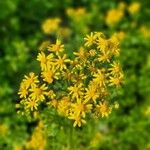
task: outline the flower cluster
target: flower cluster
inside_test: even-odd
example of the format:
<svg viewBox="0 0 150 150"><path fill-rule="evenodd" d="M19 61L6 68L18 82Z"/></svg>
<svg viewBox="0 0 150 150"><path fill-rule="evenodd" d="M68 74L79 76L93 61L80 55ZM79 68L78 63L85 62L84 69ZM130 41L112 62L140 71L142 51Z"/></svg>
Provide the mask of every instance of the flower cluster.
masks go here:
<svg viewBox="0 0 150 150"><path fill-rule="evenodd" d="M39 122L38 126L35 128L30 139L28 139L30 140L26 142L25 146L27 149L40 150L45 150L47 142L46 137L44 131L44 126L43 122Z"/></svg>
<svg viewBox="0 0 150 150"><path fill-rule="evenodd" d="M120 106L116 101L112 101L111 95L118 90L123 81L123 73L121 67L119 63L116 59L120 51L118 38L114 35L110 38L106 38L104 34L100 32L92 32L84 38L85 42L84 45L80 47L78 51L74 52L74 57L72 58L65 54L65 47L58 38L55 44L51 44L43 51L39 52L37 59L40 62L41 72L39 76L32 72L22 80L19 91L20 99L20 108L24 108L25 114L41 110L41 103L47 104L48 107L56 109L59 114L68 118L69 119L74 120L74 126L80 126L85 123L88 117L107 117L111 112L113 108L116 109Z"/></svg>
<svg viewBox="0 0 150 150"><path fill-rule="evenodd" d="M105 21L108 26L112 26L117 24L122 20L126 13L127 12L128 12L130 16L135 15L140 11L140 9L141 6L139 2L134 2L129 5L125 4L127 3L121 2L120 2L116 8L113 8L107 11L106 16L106 17Z"/></svg>

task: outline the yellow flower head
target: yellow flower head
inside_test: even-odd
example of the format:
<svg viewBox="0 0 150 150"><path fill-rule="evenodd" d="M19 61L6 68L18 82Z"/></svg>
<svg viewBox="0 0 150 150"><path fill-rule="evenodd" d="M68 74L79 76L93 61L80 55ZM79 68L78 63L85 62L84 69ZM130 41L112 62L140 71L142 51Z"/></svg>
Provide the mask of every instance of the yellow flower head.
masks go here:
<svg viewBox="0 0 150 150"><path fill-rule="evenodd" d="M132 15L137 13L138 11L139 13L140 7L141 6L139 2L134 2L130 4L128 8L129 13L132 14Z"/></svg>
<svg viewBox="0 0 150 150"><path fill-rule="evenodd" d="M120 22L124 15L124 13L122 9L118 8L114 8L110 10L109 10L106 15L106 20L105 20L107 25L110 26L116 25L116 24Z"/></svg>
<svg viewBox="0 0 150 150"><path fill-rule="evenodd" d="M51 18L47 19L43 22L42 27L43 32L46 34L50 34L58 30L61 20L58 18Z"/></svg>

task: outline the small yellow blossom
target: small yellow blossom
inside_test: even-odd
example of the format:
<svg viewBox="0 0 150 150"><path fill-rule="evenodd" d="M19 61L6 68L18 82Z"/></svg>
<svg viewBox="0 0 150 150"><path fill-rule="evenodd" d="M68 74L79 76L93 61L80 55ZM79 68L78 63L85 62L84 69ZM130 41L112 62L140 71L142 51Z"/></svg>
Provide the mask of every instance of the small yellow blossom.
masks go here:
<svg viewBox="0 0 150 150"><path fill-rule="evenodd" d="M139 13L140 7L141 6L139 2L134 2L130 4L128 8L129 13L132 14L136 14L138 11Z"/></svg>
<svg viewBox="0 0 150 150"><path fill-rule="evenodd" d="M48 48L49 51L52 52L56 53L58 56L59 53L64 51L64 45L60 43L62 42L58 39L56 41L56 44L51 44Z"/></svg>
<svg viewBox="0 0 150 150"><path fill-rule="evenodd" d="M20 98L26 98L28 94L28 89L26 85L26 83L25 85L23 81L20 86L19 92L18 93L20 96Z"/></svg>
<svg viewBox="0 0 150 150"><path fill-rule="evenodd" d="M40 86L39 86L35 84L33 85L32 85L30 90L31 94L30 93L30 98L34 100L43 101L45 98L45 96L43 96L47 94L46 90L49 88L44 84Z"/></svg>
<svg viewBox="0 0 150 150"><path fill-rule="evenodd" d="M95 77L94 80L97 84L101 87L106 85L106 77L103 70L98 70L97 73L96 73L92 76Z"/></svg>
<svg viewBox="0 0 150 150"><path fill-rule="evenodd" d="M142 26L140 27L140 31L143 35L144 36L147 38L150 38L150 29L148 27Z"/></svg>
<svg viewBox="0 0 150 150"><path fill-rule="evenodd" d="M96 37L92 31L90 34L91 35L85 35L87 36L83 39L87 42L85 42L85 46L89 47L94 44L95 44L96 40Z"/></svg>
<svg viewBox="0 0 150 150"><path fill-rule="evenodd" d="M66 64L66 63L70 62L70 59L67 59L67 55L64 54L63 57L62 57L58 55L58 58L56 59L54 59L54 64L55 62L56 69L61 69L59 70L67 69Z"/></svg>
<svg viewBox="0 0 150 150"><path fill-rule="evenodd" d="M77 98L77 99L81 96L83 95L83 85L81 84L77 85L76 83L76 85L68 87L68 89L70 92L69 93L72 97L73 98Z"/></svg>
<svg viewBox="0 0 150 150"><path fill-rule="evenodd" d="M97 93L96 88L98 87L91 85L89 87L84 90L86 90L85 97L85 101L88 101L92 99L95 103L96 101L96 100L99 96L98 91Z"/></svg>
<svg viewBox="0 0 150 150"><path fill-rule="evenodd" d="M45 82L49 83L49 84L53 82L54 79L58 79L59 74L60 73L56 72L56 69L55 71L53 66L51 69L47 69L47 70L41 72L42 77Z"/></svg>
<svg viewBox="0 0 150 150"><path fill-rule="evenodd" d="M118 8L114 8L112 9L111 9L107 12L106 17L106 24L110 26L116 25L116 24L120 22L124 15L124 11L122 9Z"/></svg>
<svg viewBox="0 0 150 150"><path fill-rule="evenodd" d="M59 27L61 20L58 18L51 18L47 19L43 22L42 27L43 32L46 34L50 34L54 32L56 32Z"/></svg>
<svg viewBox="0 0 150 150"><path fill-rule="evenodd" d="M112 75L116 76L117 75L118 76L120 72L122 72L120 65L118 62L114 62L111 64L111 68L108 69Z"/></svg>
<svg viewBox="0 0 150 150"><path fill-rule="evenodd" d="M32 112L34 109L37 110L38 102L38 100L29 98L26 100L26 108L31 110Z"/></svg>
<svg viewBox="0 0 150 150"><path fill-rule="evenodd" d="M100 104L96 106L96 112L100 115L102 116L100 117L108 117L108 116L111 112L112 108L111 110L111 106L110 108L109 105L105 102L100 102Z"/></svg>
<svg viewBox="0 0 150 150"><path fill-rule="evenodd" d="M25 75L23 81L23 85L20 86L26 86L26 88L29 88L31 85L39 82L38 77L39 76L37 76L32 72L28 74L30 75L29 76Z"/></svg>
<svg viewBox="0 0 150 150"><path fill-rule="evenodd" d="M110 78L109 83L110 81L109 86L114 86L118 87L122 84L123 80L123 74L119 74L121 75L117 77L112 76L108 77Z"/></svg>
<svg viewBox="0 0 150 150"><path fill-rule="evenodd" d="M37 58L38 62L39 60L41 65L41 70L46 70L48 67L49 69L49 67L53 62L52 63L53 59L53 56L54 58L53 54L49 54L47 57L44 52L42 52L38 54Z"/></svg>

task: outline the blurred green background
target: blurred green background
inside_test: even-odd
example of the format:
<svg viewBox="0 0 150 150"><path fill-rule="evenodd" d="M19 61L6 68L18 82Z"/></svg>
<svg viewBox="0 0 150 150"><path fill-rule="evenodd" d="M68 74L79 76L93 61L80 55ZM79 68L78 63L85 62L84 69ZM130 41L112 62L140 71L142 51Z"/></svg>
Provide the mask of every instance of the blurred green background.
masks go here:
<svg viewBox="0 0 150 150"><path fill-rule="evenodd" d="M150 61L150 10L149 8L150 4L149 0L140 1L128 0L56 0L0 0L0 64L0 150L70 150L150 150ZM38 72L39 68L36 59L38 52L48 41L53 42L58 37L62 39L69 54L73 52L71 51L78 49L83 40L84 36L92 31L101 31L110 36L115 32L121 40L121 52L120 59L125 75L125 83L116 98L121 107L107 118L96 121L91 120L87 125L80 128L70 129L71 123L60 117L55 118L54 114L45 110L41 116L41 120L46 120L44 125L37 119L29 119L23 116L18 115L16 105L18 102L18 96L17 94L20 82L24 75L32 71ZM72 136L69 135L71 131Z"/></svg>

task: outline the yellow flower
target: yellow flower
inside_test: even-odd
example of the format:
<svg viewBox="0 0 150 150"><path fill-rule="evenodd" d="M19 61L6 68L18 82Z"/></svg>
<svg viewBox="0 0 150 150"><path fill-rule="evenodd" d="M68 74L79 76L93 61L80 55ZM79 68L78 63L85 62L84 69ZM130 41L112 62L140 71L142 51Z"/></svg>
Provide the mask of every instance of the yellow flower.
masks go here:
<svg viewBox="0 0 150 150"><path fill-rule="evenodd" d="M71 103L69 97L66 96L61 99L63 100L58 101L57 110L59 114L64 116L68 116Z"/></svg>
<svg viewBox="0 0 150 150"><path fill-rule="evenodd" d="M116 36L119 41L122 41L125 37L125 32L121 31L118 32L113 35Z"/></svg>
<svg viewBox="0 0 150 150"><path fill-rule="evenodd" d="M76 127L76 126L81 127L82 124L86 124L86 121L82 118L79 116L75 116L75 114L74 114L70 117L69 118L69 119L74 120L75 120L73 126Z"/></svg>
<svg viewBox="0 0 150 150"><path fill-rule="evenodd" d="M108 52L102 52L102 53L98 55L98 60L101 62L108 62L109 64L111 57L110 52L106 51Z"/></svg>
<svg viewBox="0 0 150 150"><path fill-rule="evenodd" d="M26 109L30 109L32 112L34 109L37 110L38 102L38 100L29 98L27 100L26 98L25 106L26 104Z"/></svg>
<svg viewBox="0 0 150 150"><path fill-rule="evenodd" d="M33 85L32 85L30 90L31 94L30 93L30 98L34 100L43 101L45 99L45 95L47 94L46 90L49 88L44 84L40 86L39 86L35 84Z"/></svg>
<svg viewBox="0 0 150 150"><path fill-rule="evenodd" d="M144 26L142 26L141 28L140 26L140 31L146 38L150 38L150 29Z"/></svg>
<svg viewBox="0 0 150 150"><path fill-rule="evenodd" d="M119 8L115 8L110 10L109 10L106 15L106 24L110 26L112 26L116 24L123 18L124 14L123 10Z"/></svg>
<svg viewBox="0 0 150 150"><path fill-rule="evenodd" d="M119 107L119 103L118 102L114 102L114 106L112 106L116 109L120 108Z"/></svg>
<svg viewBox="0 0 150 150"><path fill-rule="evenodd" d="M96 113L99 113L97 114L102 116L100 117L108 117L108 116L111 112L112 111L111 106L110 108L106 102L100 102L100 104L96 106Z"/></svg>
<svg viewBox="0 0 150 150"><path fill-rule="evenodd" d="M150 116L150 107L149 105L145 111L145 115Z"/></svg>
<svg viewBox="0 0 150 150"><path fill-rule="evenodd" d="M85 101L94 100L92 101L96 102L96 100L99 96L99 95L96 90L97 87L94 85L90 85L89 87L84 90L86 90L85 97Z"/></svg>
<svg viewBox="0 0 150 150"><path fill-rule="evenodd" d="M118 87L122 84L123 80L123 75L124 74L120 73L120 76L115 76L117 77L111 76L109 78L109 86L114 86Z"/></svg>
<svg viewBox="0 0 150 150"><path fill-rule="evenodd" d="M56 95L53 90L49 90L47 93L47 96L52 99L53 99L57 96Z"/></svg>
<svg viewBox="0 0 150 150"><path fill-rule="evenodd" d="M85 61L86 59L86 53L84 48L82 47L81 46L78 52L74 52L74 55L78 57L81 61Z"/></svg>
<svg viewBox="0 0 150 150"><path fill-rule="evenodd" d="M91 32L90 35L86 35L85 39L84 37L85 42L85 46L89 47L94 44L95 44L96 40L96 38L97 38L93 32Z"/></svg>
<svg viewBox="0 0 150 150"><path fill-rule="evenodd" d="M138 11L139 13L140 7L141 6L139 2L134 2L130 4L128 8L129 13L132 14L136 14Z"/></svg>
<svg viewBox="0 0 150 150"><path fill-rule="evenodd" d="M96 83L101 87L106 85L106 77L104 71L99 69L100 70L96 71L98 72L93 75L95 83Z"/></svg>
<svg viewBox="0 0 150 150"><path fill-rule="evenodd" d="M89 55L92 57L96 56L97 52L95 49L91 49L89 52Z"/></svg>
<svg viewBox="0 0 150 150"><path fill-rule="evenodd" d="M51 100L51 101L46 104L50 105L52 107L57 108L58 104L58 100L54 99Z"/></svg>
<svg viewBox="0 0 150 150"><path fill-rule="evenodd" d="M110 53L110 54L118 56L120 51L119 47L119 43L118 39L116 35L114 35L109 39L99 38L97 41L97 48L101 50L100 51L104 54L105 53Z"/></svg>
<svg viewBox="0 0 150 150"><path fill-rule="evenodd" d="M26 85L26 88L29 88L32 84L37 83L39 82L38 77L39 76L35 76L35 75L32 71L30 74L29 72L29 76L25 75L24 78L26 79L23 79L23 83L25 87Z"/></svg>
<svg viewBox="0 0 150 150"><path fill-rule="evenodd" d="M28 89L25 83L23 81L20 86L18 94L20 95L20 98L26 98L28 94Z"/></svg>
<svg viewBox="0 0 150 150"><path fill-rule="evenodd" d="M117 75L118 76L120 72L122 72L121 68L119 63L114 61L111 65L111 68L107 69L111 72L109 73L115 76Z"/></svg>
<svg viewBox="0 0 150 150"><path fill-rule="evenodd" d="M53 60L55 61L54 62L56 66L56 69L61 69L59 70L67 69L66 64L66 63L70 62L70 59L65 58L68 56L65 54L64 53L63 57L62 57L58 55L58 58Z"/></svg>
<svg viewBox="0 0 150 150"><path fill-rule="evenodd" d="M0 130L1 136L6 136L9 130L7 125L5 124L0 124Z"/></svg>
<svg viewBox="0 0 150 150"><path fill-rule="evenodd" d="M84 85L80 84L78 85L76 84L73 86L68 87L69 92L70 90L69 94L71 95L73 99L75 98L79 99L78 98L83 95L83 92L84 88L82 86Z"/></svg>
<svg viewBox="0 0 150 150"><path fill-rule="evenodd" d="M75 120L73 127L74 125L74 127L78 125L80 128L81 124L85 124L87 122L82 118L85 118L86 114L86 113L90 112L92 108L92 104L86 104L84 101L83 103L81 99L77 99L77 103L72 103L71 106L71 113L69 115L69 119L74 120Z"/></svg>
<svg viewBox="0 0 150 150"><path fill-rule="evenodd" d="M49 83L49 84L53 82L54 79L58 79L59 73L60 72L56 72L56 71L53 66L52 68L41 72L43 80L48 83Z"/></svg>
<svg viewBox="0 0 150 150"><path fill-rule="evenodd" d="M59 18L49 18L51 19L47 19L43 22L42 27L42 29L45 34L49 34L55 32L56 32L59 27L59 25L61 21Z"/></svg>
<svg viewBox="0 0 150 150"><path fill-rule="evenodd" d="M53 63L53 56L54 58L53 54L49 54L47 57L44 52L42 52L38 54L37 58L38 62L39 60L41 65L41 70L48 70L46 69L50 67L49 66Z"/></svg>
<svg viewBox="0 0 150 150"><path fill-rule="evenodd" d="M51 52L55 52L57 56L61 51L62 53L64 50L64 45L60 43L62 42L58 39L56 41L56 44L51 44L48 48L49 51Z"/></svg>
<svg viewBox="0 0 150 150"><path fill-rule="evenodd" d="M81 116L85 118L87 112L90 112L92 108L92 104L87 104L86 101L82 101L82 99L78 98L76 103L72 103L71 106L72 111L75 115L76 116Z"/></svg>
<svg viewBox="0 0 150 150"><path fill-rule="evenodd" d="M41 150L45 150L46 146L47 143L45 134L44 127L43 123L39 122L38 126L35 128L30 139L29 138L29 142L28 140L25 146L27 147L25 149Z"/></svg>

